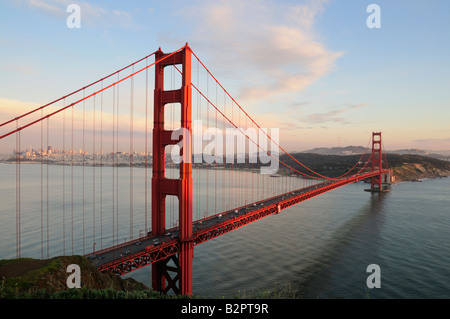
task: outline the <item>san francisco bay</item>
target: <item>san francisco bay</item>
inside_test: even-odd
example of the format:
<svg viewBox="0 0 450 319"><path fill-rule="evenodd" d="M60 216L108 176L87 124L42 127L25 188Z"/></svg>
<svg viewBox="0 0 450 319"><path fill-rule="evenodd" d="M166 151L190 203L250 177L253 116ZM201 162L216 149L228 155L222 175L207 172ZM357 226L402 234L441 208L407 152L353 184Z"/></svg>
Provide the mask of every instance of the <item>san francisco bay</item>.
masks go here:
<svg viewBox="0 0 450 319"><path fill-rule="evenodd" d="M272 292L286 298L450 298L450 210L450 179L444 178L395 184L389 193L379 194L364 193L365 183L356 183L340 188L284 210L279 215L273 215L195 247L193 267L193 294L208 298L255 297ZM63 192L62 179L65 186L65 204L49 203L49 218L47 222L46 194L41 194L41 182L46 186L46 166L21 164L22 176L27 176L28 182L21 187L21 196L27 197L27 206L21 207L21 230L25 237L21 238L21 257L47 258L47 248L50 256L89 253L94 249L108 246L108 232L111 240L125 241L129 230L129 194L120 194L117 199L119 210L118 218L119 229L112 233L112 214L110 204L96 204L96 215L92 215L89 200L93 194L86 188L84 195L86 203L85 214L81 215L82 171L85 170L85 180L92 180L91 168L74 167L74 177L70 177L72 167L52 166L49 171L50 186L49 193ZM0 258L15 258L16 251L15 212L15 165L3 163L0 167L2 179L0 185L2 200L0 231L1 237ZM132 232L137 234L144 229L143 208L145 197L142 186L143 168L134 168L134 183L142 183L134 186ZM366 268L372 264L379 265L381 272L381 288L368 288L366 281L370 274ZM104 167L102 174L102 191L105 202L111 201L112 169ZM145 267L123 276L131 277L151 287L151 267ZM207 186L194 184L194 188L200 190L201 196L194 198L194 215L196 210L203 214L206 204ZM116 183L122 183L125 190L129 185L130 168L119 168ZM219 195L216 200L210 197L209 210L220 209L222 205L229 205ZM259 178L256 173L242 172L240 178L250 185L252 179ZM219 178L228 180L235 171L219 171ZM94 242L93 228L98 237L102 231L104 243ZM230 192L220 187L226 184L217 183L216 195ZM194 170L193 176L205 177L206 170ZM282 179L266 177L266 187L270 181L280 180L279 187L284 187ZM55 225L62 222L66 227L49 227L50 233L46 232L46 224ZM61 238L64 234L64 251L61 251ZM209 170L210 178L217 178L213 170ZM88 234L84 240L79 239L81 232ZM100 192L100 183L96 184L96 193ZM292 187L297 182L287 181ZM169 206L176 210L176 203Z"/></svg>

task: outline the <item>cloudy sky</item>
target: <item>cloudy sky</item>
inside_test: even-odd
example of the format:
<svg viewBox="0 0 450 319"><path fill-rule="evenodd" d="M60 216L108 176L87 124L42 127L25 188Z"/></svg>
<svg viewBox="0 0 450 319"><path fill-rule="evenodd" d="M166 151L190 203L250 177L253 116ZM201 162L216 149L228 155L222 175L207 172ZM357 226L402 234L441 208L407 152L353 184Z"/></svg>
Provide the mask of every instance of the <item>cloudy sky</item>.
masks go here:
<svg viewBox="0 0 450 319"><path fill-rule="evenodd" d="M280 128L280 144L290 151L304 150L316 147L366 145L373 131L382 131L387 149L414 148L437 150L450 149L450 2L446 0L369 0L350 1L346 0L248 0L134 1L14 0L0 1L0 122L53 100L121 68L161 47L166 52L177 50L187 42L235 99L264 127ZM72 3L81 7L81 28L68 28L66 22L70 14L65 10ZM381 28L367 28L367 7L373 3L379 5Z"/></svg>

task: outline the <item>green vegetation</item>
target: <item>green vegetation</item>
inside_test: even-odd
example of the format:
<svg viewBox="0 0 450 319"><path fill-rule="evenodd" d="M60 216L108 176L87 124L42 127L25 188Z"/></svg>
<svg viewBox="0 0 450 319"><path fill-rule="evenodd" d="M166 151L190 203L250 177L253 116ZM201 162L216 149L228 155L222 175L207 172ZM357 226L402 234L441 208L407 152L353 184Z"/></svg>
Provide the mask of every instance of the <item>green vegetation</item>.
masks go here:
<svg viewBox="0 0 450 319"><path fill-rule="evenodd" d="M127 291L123 291L111 289L89 289L85 288L64 290L50 293L47 289L41 289L29 292L25 291L20 291L4 285L2 281L0 288L0 299L166 299L171 297L165 296L151 290Z"/></svg>
<svg viewBox="0 0 450 319"><path fill-rule="evenodd" d="M394 177L396 182L405 181L416 181L425 178L433 178L450 176L450 162L440 160L435 158L424 156L404 154L406 155L389 154L387 159L390 166L393 170Z"/></svg>
<svg viewBox="0 0 450 319"><path fill-rule="evenodd" d="M426 156L403 154L395 154L387 153L386 157L389 167L393 169L397 181L411 181L423 178L441 177L450 175L450 162ZM365 162L369 159L370 154L365 155L361 160L361 155L323 155L312 153L298 153L291 155L297 160L318 173L330 177L334 177L342 175L351 169L358 161ZM294 160L286 155L281 155L280 160L286 163L290 166L302 172L309 173L305 169L300 167ZM364 165L358 165L355 170L362 167ZM279 169L284 169L281 165Z"/></svg>
<svg viewBox="0 0 450 319"><path fill-rule="evenodd" d="M2 276L1 289L1 293L8 291L13 287L15 291L24 291L32 289L33 285L38 279L43 277L46 272L53 272L62 266L58 259L53 259L47 262L43 262L31 259L32 258L19 258L21 259L5 260L0 260L0 269L13 269L13 271L19 271L19 268L26 272L21 276L13 276L5 280L5 276Z"/></svg>
<svg viewBox="0 0 450 319"><path fill-rule="evenodd" d="M397 154L387 154L387 160L391 168L392 167L399 167L406 164L420 164L442 170L450 170L450 162L426 156L405 154L401 155Z"/></svg>

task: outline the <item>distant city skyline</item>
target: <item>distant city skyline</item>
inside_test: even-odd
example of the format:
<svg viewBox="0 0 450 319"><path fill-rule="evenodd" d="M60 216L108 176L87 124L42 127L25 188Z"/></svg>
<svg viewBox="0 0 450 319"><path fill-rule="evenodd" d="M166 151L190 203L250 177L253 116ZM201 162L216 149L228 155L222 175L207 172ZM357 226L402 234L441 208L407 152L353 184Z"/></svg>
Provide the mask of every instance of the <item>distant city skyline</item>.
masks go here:
<svg viewBox="0 0 450 319"><path fill-rule="evenodd" d="M263 127L280 128L280 145L290 152L322 147L345 146L366 146L373 131L382 131L385 149L450 150L450 101L448 94L450 79L449 2L444 0L425 1L413 0L392 1L384 0L351 2L342 0L296 1L255 0L237 1L133 1L7 0L0 3L0 123L49 102L121 68L159 48L166 52L178 49L187 42L249 114ZM136 113L136 151L143 152L144 121L141 113ZM80 8L80 28L69 28L67 6L77 4ZM371 13L366 10L371 3L380 7L380 28L368 28L367 20ZM15 148L15 138L0 142L0 154L8 154ZM22 145L41 145L28 139L39 139L41 127L23 137ZM75 117L76 144L79 150L80 138L79 113ZM63 141L52 131L51 144L62 145ZM104 110L106 124L112 112ZM85 150L92 152L93 147L89 143ZM152 118L148 119L150 133L152 128ZM69 130L64 143L70 143ZM104 142L113 145L105 134ZM50 123L53 131L61 121L56 124ZM124 139L128 127L123 127ZM44 125L44 146L46 138Z"/></svg>

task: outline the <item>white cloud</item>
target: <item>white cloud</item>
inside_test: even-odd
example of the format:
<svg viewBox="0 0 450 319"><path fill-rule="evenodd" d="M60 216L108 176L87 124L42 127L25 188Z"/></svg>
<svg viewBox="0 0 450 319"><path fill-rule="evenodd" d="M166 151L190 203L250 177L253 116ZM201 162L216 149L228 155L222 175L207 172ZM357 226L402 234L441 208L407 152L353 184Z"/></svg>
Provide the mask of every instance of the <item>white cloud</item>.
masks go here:
<svg viewBox="0 0 450 319"><path fill-rule="evenodd" d="M32 109L37 108L40 104L27 102L12 99L4 98L0 98L0 124L10 119L20 115L29 111Z"/></svg>
<svg viewBox="0 0 450 319"><path fill-rule="evenodd" d="M316 124L330 122L335 122L348 123L348 119L342 116L343 113L346 113L352 110L367 106L367 103L363 103L359 104L347 104L340 108L325 112L321 113L315 113L307 115L300 120L307 123Z"/></svg>
<svg viewBox="0 0 450 319"><path fill-rule="evenodd" d="M33 0L29 0L28 2L31 7L45 12L52 15L59 17L63 16L65 14L65 10L62 9L57 3L61 1L53 1Z"/></svg>
<svg viewBox="0 0 450 319"><path fill-rule="evenodd" d="M275 1L262 1L252 0L248 1L233 0L229 1L197 1L190 10L183 10L182 15L188 18L190 23L194 24L192 38L188 42L194 50L206 56L209 64L223 76L228 76L241 79L237 100L247 102L265 99L282 94L293 93L303 90L331 71L335 61L344 53L330 51L317 38L314 32L314 24L318 15L322 10L327 1L312 1L299 4L288 4Z"/></svg>

